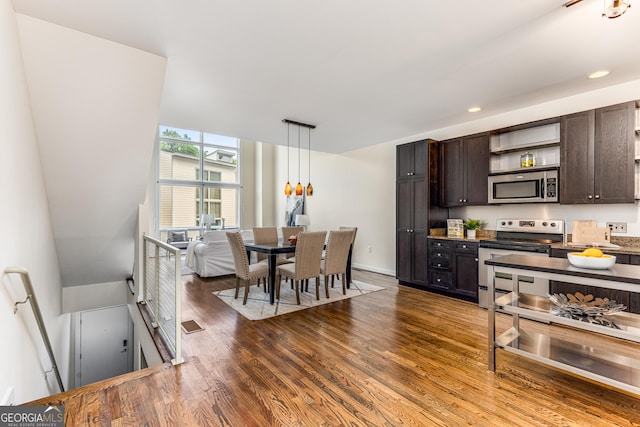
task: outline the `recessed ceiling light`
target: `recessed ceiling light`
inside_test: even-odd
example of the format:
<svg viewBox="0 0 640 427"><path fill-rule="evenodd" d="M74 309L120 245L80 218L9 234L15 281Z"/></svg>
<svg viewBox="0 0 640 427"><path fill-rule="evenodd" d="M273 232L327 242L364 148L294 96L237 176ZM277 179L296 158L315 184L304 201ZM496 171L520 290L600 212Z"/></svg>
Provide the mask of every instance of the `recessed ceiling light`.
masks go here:
<svg viewBox="0 0 640 427"><path fill-rule="evenodd" d="M468 113L469 112L473 113L481 111L481 107L475 106L476 107L472 107L468 109Z"/></svg>
<svg viewBox="0 0 640 427"><path fill-rule="evenodd" d="M602 71L597 71L590 74L588 76L589 79L595 79L603 77L609 74L610 72L606 70L600 70Z"/></svg>

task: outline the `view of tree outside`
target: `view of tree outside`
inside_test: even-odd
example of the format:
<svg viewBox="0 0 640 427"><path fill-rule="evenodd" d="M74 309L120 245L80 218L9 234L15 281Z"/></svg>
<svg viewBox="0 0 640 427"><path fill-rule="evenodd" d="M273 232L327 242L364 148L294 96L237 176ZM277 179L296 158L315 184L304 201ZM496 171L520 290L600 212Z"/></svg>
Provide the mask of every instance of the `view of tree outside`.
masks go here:
<svg viewBox="0 0 640 427"><path fill-rule="evenodd" d="M194 237L200 234L200 219L202 214L212 214L216 219L215 228L232 228L239 227L239 191L240 187L238 166L239 154L239 140L235 138L160 126L158 179L159 185L159 210L158 214L161 237L164 241L167 229L185 228L189 230L189 236Z"/></svg>

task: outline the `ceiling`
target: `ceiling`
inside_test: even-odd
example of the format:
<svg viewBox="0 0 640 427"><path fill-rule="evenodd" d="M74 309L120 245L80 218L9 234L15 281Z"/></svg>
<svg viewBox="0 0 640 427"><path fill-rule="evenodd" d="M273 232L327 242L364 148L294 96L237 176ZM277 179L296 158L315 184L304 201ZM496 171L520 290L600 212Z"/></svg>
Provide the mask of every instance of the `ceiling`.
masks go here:
<svg viewBox="0 0 640 427"><path fill-rule="evenodd" d="M415 0L340 1L274 0L268 2L256 0L194 0L186 2L171 0L11 0L17 12L169 58L160 114L161 124L286 145L286 118L317 125L312 134L312 149L337 153L379 143L398 140L456 124L636 79L640 76L640 58L631 42L640 40L640 4L618 19L601 18L602 0L586 0L569 8L562 7L562 0L515 1L511 0L461 0L454 2ZM586 74L601 69L612 70L608 77L588 81ZM484 110L470 114L466 109L479 104Z"/></svg>

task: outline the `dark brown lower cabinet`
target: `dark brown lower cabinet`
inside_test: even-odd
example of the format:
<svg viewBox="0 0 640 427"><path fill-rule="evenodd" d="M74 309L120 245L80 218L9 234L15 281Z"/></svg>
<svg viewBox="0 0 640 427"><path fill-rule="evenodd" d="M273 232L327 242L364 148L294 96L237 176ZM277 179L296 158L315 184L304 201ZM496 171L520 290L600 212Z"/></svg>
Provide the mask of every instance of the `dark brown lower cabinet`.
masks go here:
<svg viewBox="0 0 640 427"><path fill-rule="evenodd" d="M552 293L574 294L578 291L584 295L590 294L596 297L609 299L625 305L628 309L627 311L633 313L640 313L640 293L595 287L564 282L554 281L550 281L550 289ZM615 253L616 259L616 263L623 264L627 264L640 265L640 255L636 255L620 253ZM551 257L562 258L566 258L568 252L574 252L574 250L551 248Z"/></svg>
<svg viewBox="0 0 640 427"><path fill-rule="evenodd" d="M429 238L429 261L428 288L477 302L478 294L478 243L474 242L445 239Z"/></svg>

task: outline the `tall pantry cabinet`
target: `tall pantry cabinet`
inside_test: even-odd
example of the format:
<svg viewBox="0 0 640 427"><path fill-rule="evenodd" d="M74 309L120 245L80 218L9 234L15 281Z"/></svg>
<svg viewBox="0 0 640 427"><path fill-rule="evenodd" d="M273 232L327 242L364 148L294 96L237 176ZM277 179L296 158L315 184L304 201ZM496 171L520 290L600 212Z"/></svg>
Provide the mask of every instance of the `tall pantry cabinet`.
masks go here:
<svg viewBox="0 0 640 427"><path fill-rule="evenodd" d="M438 206L438 142L433 140L424 140L397 146L396 163L396 276L400 283L423 287L427 285L427 239L430 228L441 228L446 226L448 210Z"/></svg>

